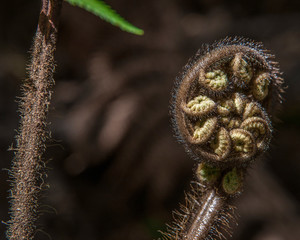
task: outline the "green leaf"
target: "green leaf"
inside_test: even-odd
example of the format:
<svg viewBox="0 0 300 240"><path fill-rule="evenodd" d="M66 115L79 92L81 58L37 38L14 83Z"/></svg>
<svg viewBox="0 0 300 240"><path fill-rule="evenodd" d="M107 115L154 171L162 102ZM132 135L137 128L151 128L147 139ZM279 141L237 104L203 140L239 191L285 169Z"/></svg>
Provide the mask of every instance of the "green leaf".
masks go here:
<svg viewBox="0 0 300 240"><path fill-rule="evenodd" d="M143 35L144 31L134 26L130 23L128 22L120 16L108 5L102 1L98 0L65 0L72 5L80 7L90 12L104 20L116 26L125 31L138 35Z"/></svg>

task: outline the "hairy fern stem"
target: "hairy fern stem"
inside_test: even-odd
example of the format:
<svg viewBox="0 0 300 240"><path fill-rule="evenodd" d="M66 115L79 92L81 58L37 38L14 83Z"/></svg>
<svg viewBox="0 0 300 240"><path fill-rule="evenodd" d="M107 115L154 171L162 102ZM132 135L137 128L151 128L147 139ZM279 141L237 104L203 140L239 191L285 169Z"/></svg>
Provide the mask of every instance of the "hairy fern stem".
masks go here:
<svg viewBox="0 0 300 240"><path fill-rule="evenodd" d="M39 199L41 194L41 190L45 187L44 181L45 175L45 164L41 158L46 149L45 142L48 137L46 118L50 102L52 89L54 84L53 75L55 68L54 55L56 47L58 22L62 0L43 0L37 29L31 53L31 62L28 68L28 79L25 80L22 87L22 96L19 103L20 116L21 116L18 133L16 137L16 147L12 148L15 154L12 164L12 168L10 172L11 183L10 198L10 219L8 223L7 238L13 240L22 239L26 240L33 239L37 228L37 222L39 215Z"/></svg>

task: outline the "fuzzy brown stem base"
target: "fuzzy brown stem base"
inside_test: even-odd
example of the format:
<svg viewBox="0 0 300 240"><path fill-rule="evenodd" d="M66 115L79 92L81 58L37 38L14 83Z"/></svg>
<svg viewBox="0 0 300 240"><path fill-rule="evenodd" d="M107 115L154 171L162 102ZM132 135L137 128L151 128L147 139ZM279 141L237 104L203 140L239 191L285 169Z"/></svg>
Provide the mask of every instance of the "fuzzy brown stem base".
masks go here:
<svg viewBox="0 0 300 240"><path fill-rule="evenodd" d="M197 210L195 211L195 215L190 221L190 225L188 229L184 234L182 238L182 239L187 240L195 240L204 239L206 238L220 211L224 206L224 199L218 195L214 189L211 189L204 194L200 200L201 200L202 205L200 206L196 206Z"/></svg>
<svg viewBox="0 0 300 240"><path fill-rule="evenodd" d="M167 232L162 232L162 240L196 240L219 239L224 239L224 235L230 235L231 231L231 226L230 222L234 222L235 219L234 214L234 207L230 206L228 196L220 193L214 187L205 185L197 181L192 183L190 192L186 194L186 201L184 205L182 204L179 211L174 211L173 217L175 218L171 225L167 225Z"/></svg>
<svg viewBox="0 0 300 240"><path fill-rule="evenodd" d="M43 0L37 31L34 40L32 51L32 57L30 65L28 69L28 79L26 79L22 87L22 96L19 105L20 116L21 116L18 134L16 137L15 155L10 173L12 188L10 192L10 219L8 223L7 237L11 240L28 240L33 239L37 228L36 225L39 214L39 206L38 202L44 185L45 171L45 165L41 158L45 150L45 142L48 136L46 118L50 102L52 88L54 83L53 74L55 69L54 54L56 47L58 21L61 5L61 0Z"/></svg>

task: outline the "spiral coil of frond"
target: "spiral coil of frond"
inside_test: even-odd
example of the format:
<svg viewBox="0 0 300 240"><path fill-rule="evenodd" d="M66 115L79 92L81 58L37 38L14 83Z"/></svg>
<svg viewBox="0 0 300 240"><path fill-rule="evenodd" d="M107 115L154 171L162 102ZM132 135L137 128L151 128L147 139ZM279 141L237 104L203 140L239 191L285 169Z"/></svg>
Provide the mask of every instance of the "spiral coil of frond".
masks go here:
<svg viewBox="0 0 300 240"><path fill-rule="evenodd" d="M247 39L239 38L227 38L209 46L203 47L186 65L181 76L177 78L172 104L173 125L177 139L184 145L186 150L197 162L195 174L196 180L191 192L186 195L186 205L181 207L181 212L175 212L176 217L173 225L168 227L168 231L162 235L164 239L177 240L193 240L216 239L211 236L224 238L223 233L217 229L222 227L225 232L229 232L229 218L233 217L230 211L231 207L228 201L232 196L236 196L241 192L245 173L250 163L257 159L268 149L273 129L271 122L272 110L277 101L281 102L282 84L283 80L280 76L278 65L274 60L274 56L270 54L260 44Z"/></svg>

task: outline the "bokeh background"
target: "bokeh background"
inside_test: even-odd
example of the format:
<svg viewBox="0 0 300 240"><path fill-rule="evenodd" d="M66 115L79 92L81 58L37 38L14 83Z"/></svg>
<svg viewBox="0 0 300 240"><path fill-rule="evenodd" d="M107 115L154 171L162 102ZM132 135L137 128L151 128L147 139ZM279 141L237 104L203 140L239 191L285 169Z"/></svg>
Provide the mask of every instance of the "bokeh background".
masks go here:
<svg viewBox="0 0 300 240"><path fill-rule="evenodd" d="M282 110L279 114L280 121L275 124L275 132L271 148L264 161L253 166L247 178L243 195L234 201L240 216L232 240L296 240L300 238L300 77L300 2L281 0L254 0L250 1L230 0L170 0L158 1L122 0L106 0L110 5L129 21L145 30L145 35L141 37L125 33L81 9L63 3L56 58L57 62L56 81L49 118L52 137L45 157L49 168L48 176L49 190L43 195L41 227L37 233L37 239L74 240L96 240L100 239L113 240L142 240L158 238L157 229L163 229L165 222L171 222L171 213L184 198L184 189L188 189L194 163L188 157L172 135L169 112L169 99L175 77L187 61L203 43L210 43L228 36L242 36L263 42L266 48L271 49L280 63L287 88ZM20 96L20 85L25 76L25 69L29 59L28 53L36 27L40 5L39 1L1 1L0 14L0 189L0 221L8 221L8 170L13 154L7 150L13 142L18 123L16 96ZM0 226L0 238L4 239L5 223Z"/></svg>

